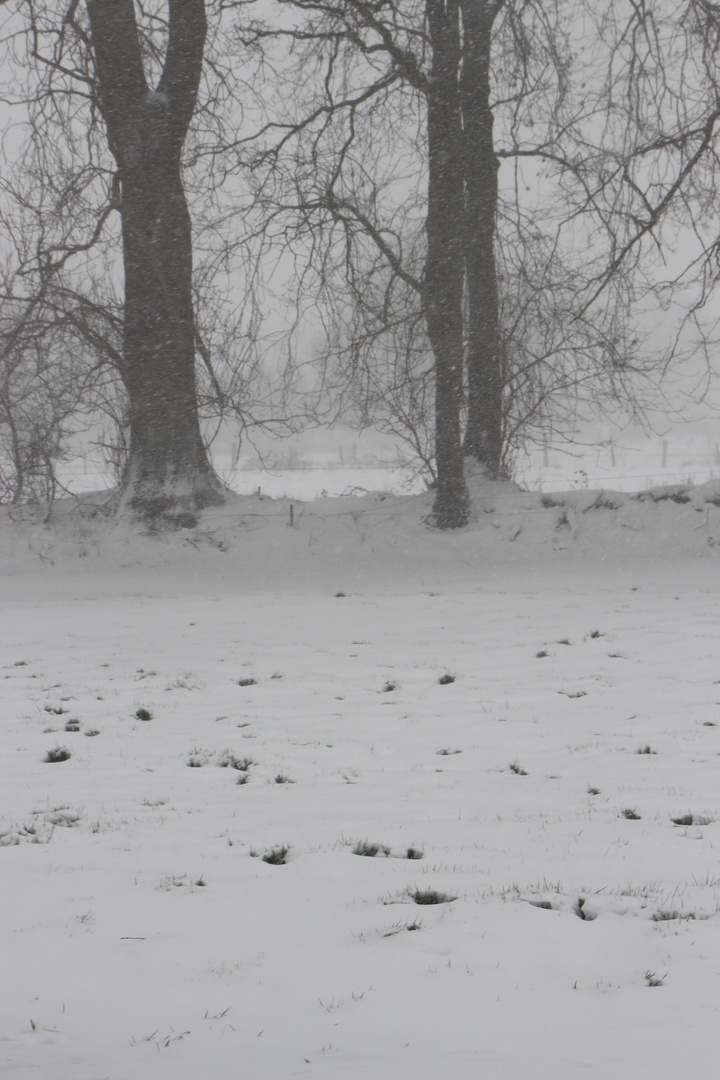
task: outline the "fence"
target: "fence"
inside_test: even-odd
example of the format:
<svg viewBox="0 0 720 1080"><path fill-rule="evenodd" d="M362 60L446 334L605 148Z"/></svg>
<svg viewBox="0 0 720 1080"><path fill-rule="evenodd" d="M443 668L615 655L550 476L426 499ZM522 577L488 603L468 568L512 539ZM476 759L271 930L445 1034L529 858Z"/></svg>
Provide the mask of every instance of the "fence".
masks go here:
<svg viewBox="0 0 720 1080"><path fill-rule="evenodd" d="M690 440L670 437L637 444L603 443L565 451L551 447L540 447L525 454L517 460L515 478L522 487L537 491L554 491L583 488L631 491L676 484L698 484L720 477L720 444L706 439ZM413 479L413 472L389 463L350 465L329 453L322 459L304 463L300 457L293 468L259 469L249 462L234 463L231 454L217 453L214 457L215 468L229 487L240 494L262 493L271 497L303 500L367 491L384 491L409 494L423 490L422 482ZM63 463L58 470L59 481L73 493L108 488L112 483L101 462L90 456Z"/></svg>

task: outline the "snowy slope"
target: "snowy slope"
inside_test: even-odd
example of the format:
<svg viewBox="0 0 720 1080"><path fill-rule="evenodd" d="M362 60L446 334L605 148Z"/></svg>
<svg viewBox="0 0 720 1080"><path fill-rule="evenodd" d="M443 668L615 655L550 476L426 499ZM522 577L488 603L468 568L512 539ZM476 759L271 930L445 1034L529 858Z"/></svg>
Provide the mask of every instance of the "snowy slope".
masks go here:
<svg viewBox="0 0 720 1080"><path fill-rule="evenodd" d="M0 993L0 1074L46 1080L291 1078L562 1080L590 1075L623 1080L714 1077L718 1055L720 955L720 673L718 641L720 485L632 496L579 492L549 497L476 482L474 523L455 535L439 535L423 526L432 498L377 496L294 505L281 501L239 497L203 516L198 528L146 536L77 504L58 505L49 524L4 520L0 814L4 976Z"/></svg>

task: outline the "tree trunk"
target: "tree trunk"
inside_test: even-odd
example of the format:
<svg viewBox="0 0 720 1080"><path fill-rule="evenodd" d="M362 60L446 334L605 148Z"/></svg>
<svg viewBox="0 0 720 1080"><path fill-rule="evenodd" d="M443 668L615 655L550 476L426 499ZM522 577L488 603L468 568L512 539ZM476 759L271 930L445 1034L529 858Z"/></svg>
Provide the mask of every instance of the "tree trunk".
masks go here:
<svg viewBox="0 0 720 1080"><path fill-rule="evenodd" d="M125 282L123 380L129 396L130 454L123 486L123 502L147 517L170 516L178 509L191 512L207 504L223 502L222 487L208 460L200 433L195 376L195 329L192 296L192 244L190 219L181 176L181 150L194 109L201 72L206 25L204 0L169 0L169 36L163 73L156 91L149 88L144 75L133 0L88 0L100 109L106 124L109 145L118 165Z"/></svg>
<svg viewBox="0 0 720 1080"><path fill-rule="evenodd" d="M468 311L467 342L468 417L463 452L480 462L489 478L495 479L501 474L503 449L503 368L495 246L497 219L499 163L494 151L492 110L490 102L490 66L493 23L505 0L462 0L464 44L461 84L461 102L464 138L465 190L466 194L465 247L467 302Z"/></svg>
<svg viewBox="0 0 720 1080"><path fill-rule="evenodd" d="M428 156L427 254L423 301L428 334L435 361L436 401L436 442L437 492L433 509L434 524L441 529L463 527L469 519L469 501L464 479L460 421L462 401L463 369L463 205L462 130L458 81L460 60L459 0L427 0L427 20L433 51L433 59L427 101Z"/></svg>

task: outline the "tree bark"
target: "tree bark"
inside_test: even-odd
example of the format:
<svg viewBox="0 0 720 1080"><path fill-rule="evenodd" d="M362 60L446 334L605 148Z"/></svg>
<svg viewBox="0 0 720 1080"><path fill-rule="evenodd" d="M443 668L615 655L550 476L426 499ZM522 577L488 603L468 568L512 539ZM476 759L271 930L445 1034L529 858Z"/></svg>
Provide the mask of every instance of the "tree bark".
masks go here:
<svg viewBox="0 0 720 1080"><path fill-rule="evenodd" d="M499 162L494 150L492 109L490 101L490 67L493 24L505 0L462 0L464 49L460 87L464 142L465 208L465 253L468 320L466 358L468 394L468 417L463 449L465 453L480 462L489 478L496 479L501 475L503 450L503 367L495 244L497 220Z"/></svg>
<svg viewBox="0 0 720 1080"><path fill-rule="evenodd" d="M163 72L156 90L149 88L144 74L133 0L87 0L96 70L99 108L105 121L109 145L118 167L125 281L123 378L129 397L130 427L130 457L123 483L123 502L147 517L170 516L178 509L191 512L207 504L223 502L222 487L208 460L200 432L195 375L195 328L192 295L192 249L191 224L181 176L182 148L195 105L202 65L206 23L204 0L169 0L169 35Z"/></svg>
<svg viewBox="0 0 720 1080"><path fill-rule="evenodd" d="M428 166L427 249L423 302L428 334L435 360L436 404L436 444L437 492L433 508L435 526L444 529L463 527L469 520L469 499L464 479L461 434L461 415L463 384L463 287L464 265L463 234L463 139L458 78L461 54L460 37L459 0L427 0L426 11L433 56L427 99Z"/></svg>

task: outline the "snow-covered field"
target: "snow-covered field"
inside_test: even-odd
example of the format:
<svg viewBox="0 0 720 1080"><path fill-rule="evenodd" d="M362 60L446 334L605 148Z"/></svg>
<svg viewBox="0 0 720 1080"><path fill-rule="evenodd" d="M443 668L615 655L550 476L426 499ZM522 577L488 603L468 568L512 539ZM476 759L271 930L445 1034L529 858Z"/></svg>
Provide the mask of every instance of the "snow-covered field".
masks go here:
<svg viewBox="0 0 720 1080"><path fill-rule="evenodd" d="M476 521L458 534L440 535L424 527L431 496L334 499L293 507L252 496L205 513L198 528L142 537L79 506L59 506L50 525L3 520L2 763L0 767L2 922L0 1074L14 1080L282 1080L293 1077L376 1080L712 1079L720 1050L720 700L719 630L720 483L641 499L583 491L543 497L500 485L475 487Z"/></svg>

